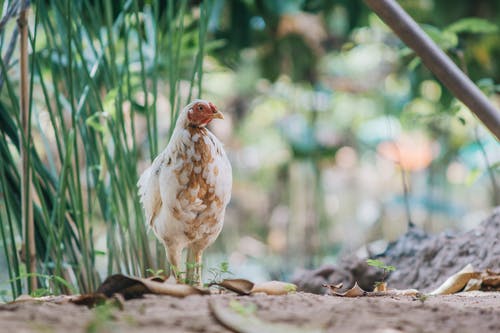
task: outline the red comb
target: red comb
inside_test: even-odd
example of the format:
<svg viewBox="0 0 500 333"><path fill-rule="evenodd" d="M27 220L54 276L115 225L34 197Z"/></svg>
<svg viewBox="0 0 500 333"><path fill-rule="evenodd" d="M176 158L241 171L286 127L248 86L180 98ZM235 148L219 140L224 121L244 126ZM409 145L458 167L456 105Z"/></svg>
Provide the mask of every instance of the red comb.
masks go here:
<svg viewBox="0 0 500 333"><path fill-rule="evenodd" d="M211 109L214 113L217 112L217 108L213 103L209 102L208 103L208 104Z"/></svg>

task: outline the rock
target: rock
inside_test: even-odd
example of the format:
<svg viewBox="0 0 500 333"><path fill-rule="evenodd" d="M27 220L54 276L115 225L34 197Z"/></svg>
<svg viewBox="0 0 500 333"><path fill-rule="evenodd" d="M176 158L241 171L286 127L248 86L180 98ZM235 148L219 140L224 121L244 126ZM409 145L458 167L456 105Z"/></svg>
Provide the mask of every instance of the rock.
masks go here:
<svg viewBox="0 0 500 333"><path fill-rule="evenodd" d="M450 276L459 271L468 264L472 264L476 270L484 270L488 268L495 270L500 270L500 207L498 207L489 218L484 221L476 228L469 231L452 235L446 232L435 235L429 235L417 227L413 227L396 241L389 244L386 250L374 258L380 260L389 265L395 266L396 270L387 278L388 287L401 289L414 288L425 292L436 288ZM364 290L372 290L374 282L382 280L382 271L366 265L366 259L351 255L346 255L340 259L338 265L327 265L312 271L304 271L297 274L293 281L298 286L299 290L322 294L327 291L321 285L343 283L345 287L351 287L356 280Z"/></svg>

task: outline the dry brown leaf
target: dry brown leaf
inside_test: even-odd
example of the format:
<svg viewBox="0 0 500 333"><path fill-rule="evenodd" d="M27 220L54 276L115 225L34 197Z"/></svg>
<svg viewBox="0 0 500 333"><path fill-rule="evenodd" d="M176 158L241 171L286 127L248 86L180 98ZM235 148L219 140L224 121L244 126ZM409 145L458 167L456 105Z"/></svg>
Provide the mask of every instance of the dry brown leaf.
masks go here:
<svg viewBox="0 0 500 333"><path fill-rule="evenodd" d="M164 295L168 295L176 297L183 297L191 295L201 295L210 294L209 290L183 284L177 284L165 283L157 282L145 279L139 279L150 291L151 293L155 294Z"/></svg>
<svg viewBox="0 0 500 333"><path fill-rule="evenodd" d="M254 287L254 283L248 280L244 279L226 279L222 281L223 282L213 284L224 288L234 292L240 295L249 295Z"/></svg>
<svg viewBox="0 0 500 333"><path fill-rule="evenodd" d="M482 285L481 286L483 290L499 290L500 288L500 272L496 272L490 269L487 269L481 276Z"/></svg>
<svg viewBox="0 0 500 333"><path fill-rule="evenodd" d="M463 289L467 284L470 279L479 278L481 274L479 272L475 272L473 267L470 263L461 270L455 274L451 276L440 286L429 294L432 295L441 295L452 294L457 292Z"/></svg>
<svg viewBox="0 0 500 333"><path fill-rule="evenodd" d="M388 289L384 291L376 291L370 292L366 291L359 287L356 281L354 286L350 289L343 293L335 292L336 289L332 289L332 295L343 297L357 297L366 296L370 297L391 296L416 296L420 294L418 290L414 289L399 290L397 289Z"/></svg>
<svg viewBox="0 0 500 333"><path fill-rule="evenodd" d="M333 292L333 296L334 295L342 297L355 297L366 296L367 294L368 293L361 288L359 286L356 281L354 286L350 289L343 293Z"/></svg>
<svg viewBox="0 0 500 333"><path fill-rule="evenodd" d="M378 292L368 293L368 296L417 296L421 293L418 290L414 289L406 289L402 290L396 289L388 289L388 290L380 292Z"/></svg>
<svg viewBox="0 0 500 333"><path fill-rule="evenodd" d="M219 283L215 283L213 284L224 288L229 290L235 292L240 295L247 295L259 293L264 293L268 295L284 295L297 290L297 286L293 284L280 281L271 281L255 284L249 280L243 279L226 279Z"/></svg>
<svg viewBox="0 0 500 333"><path fill-rule="evenodd" d="M108 297L101 293L93 293L95 294L73 295L53 295L38 297L34 297L27 295L21 295L17 299L11 303L30 302L43 302L59 304L63 304L72 303L78 305L84 305L88 307L93 307L96 305L102 304L108 300Z"/></svg>
<svg viewBox="0 0 500 333"><path fill-rule="evenodd" d="M330 293L333 293L337 291L343 287L343 283L340 283L336 284L323 284L322 286L326 288L328 288Z"/></svg>
<svg viewBox="0 0 500 333"><path fill-rule="evenodd" d="M495 288L500 288L500 275L495 275L497 276L486 276L482 278L482 286L497 289Z"/></svg>
<svg viewBox="0 0 500 333"><path fill-rule="evenodd" d="M101 293L109 297L116 293L121 294L126 299L136 298L148 293L164 295L168 295L176 297L184 297L189 295L202 294L206 294L210 293L208 290L194 287L188 285L167 283L162 280L157 278L153 279L149 279L130 277L120 274L116 274L107 278L98 289L96 293Z"/></svg>
<svg viewBox="0 0 500 333"><path fill-rule="evenodd" d="M482 281L481 279L470 279L466 285L463 290L465 292L469 291L480 290L481 289Z"/></svg>
<svg viewBox="0 0 500 333"><path fill-rule="evenodd" d="M257 293L262 292L268 295L285 295L292 292L296 292L297 288L295 284L278 281L268 281L270 282L265 282L257 284L252 288L251 293L253 294Z"/></svg>

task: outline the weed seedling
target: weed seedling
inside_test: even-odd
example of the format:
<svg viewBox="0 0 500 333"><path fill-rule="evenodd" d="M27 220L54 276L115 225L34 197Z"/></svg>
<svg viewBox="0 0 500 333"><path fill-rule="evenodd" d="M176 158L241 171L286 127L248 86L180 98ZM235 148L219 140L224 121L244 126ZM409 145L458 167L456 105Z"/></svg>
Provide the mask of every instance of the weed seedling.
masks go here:
<svg viewBox="0 0 500 333"><path fill-rule="evenodd" d="M164 274L165 271L163 269L155 270L149 268L147 269L146 270L146 274L147 272L149 276L147 277L156 278L163 278L165 277Z"/></svg>
<svg viewBox="0 0 500 333"><path fill-rule="evenodd" d="M226 275L233 275L233 273L229 270L229 266L228 262L221 262L218 267L214 267L209 269L209 272L212 276L208 284L206 285L208 286L222 282L226 277Z"/></svg>
<svg viewBox="0 0 500 333"><path fill-rule="evenodd" d="M376 259L367 259L366 262L368 265L373 267L378 268L383 270L383 276L381 281L377 281L374 286L376 288L380 285L385 284L385 280L387 276L388 272L396 271L396 267L388 265L381 261Z"/></svg>

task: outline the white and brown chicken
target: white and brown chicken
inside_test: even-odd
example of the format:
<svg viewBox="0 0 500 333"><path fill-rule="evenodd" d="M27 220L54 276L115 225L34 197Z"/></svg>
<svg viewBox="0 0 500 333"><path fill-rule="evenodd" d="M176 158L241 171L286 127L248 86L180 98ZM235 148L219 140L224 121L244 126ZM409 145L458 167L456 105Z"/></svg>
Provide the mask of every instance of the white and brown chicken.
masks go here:
<svg viewBox="0 0 500 333"><path fill-rule="evenodd" d="M232 169L222 144L206 127L213 119L223 119L223 114L210 102L203 100L194 100L181 111L171 138L165 150L156 157L151 166L142 173L138 182L140 198L144 208L147 223L153 230L156 236L164 243L173 273L179 282L180 263L183 249L187 248L186 271L186 281L199 285L201 281L201 265L203 251L215 241L222 229L226 207L230 199L232 184Z"/></svg>

